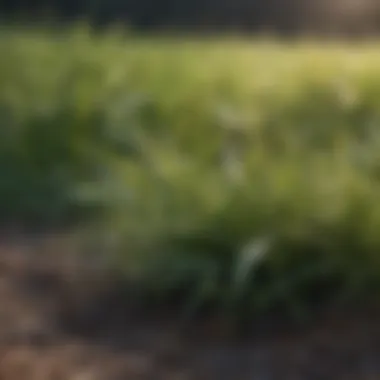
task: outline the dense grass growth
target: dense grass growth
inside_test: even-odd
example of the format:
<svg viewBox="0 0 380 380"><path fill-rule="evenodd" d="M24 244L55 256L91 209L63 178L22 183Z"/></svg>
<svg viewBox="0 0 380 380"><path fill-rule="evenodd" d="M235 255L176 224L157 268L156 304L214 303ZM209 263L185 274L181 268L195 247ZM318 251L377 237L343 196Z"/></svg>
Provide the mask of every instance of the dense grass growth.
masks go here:
<svg viewBox="0 0 380 380"><path fill-rule="evenodd" d="M3 222L18 220L53 222L94 211L103 236L114 244L107 253L116 253L118 266L154 297L181 297L189 313L205 303L221 310L260 310L284 305L296 313L310 301L349 300L373 294L380 285L380 53L377 46L353 47L301 44L289 47L269 43L228 41L150 40L109 35L93 37L83 32L49 35L2 31L0 38L0 169L0 212Z"/></svg>

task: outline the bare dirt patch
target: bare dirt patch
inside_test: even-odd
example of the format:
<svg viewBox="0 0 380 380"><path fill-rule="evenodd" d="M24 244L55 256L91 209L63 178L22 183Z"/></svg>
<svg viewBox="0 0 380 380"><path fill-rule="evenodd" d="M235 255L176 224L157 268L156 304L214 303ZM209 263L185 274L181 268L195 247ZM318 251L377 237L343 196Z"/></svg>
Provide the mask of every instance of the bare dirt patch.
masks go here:
<svg viewBox="0 0 380 380"><path fill-rule="evenodd" d="M92 266L81 262L61 239L58 244L57 238L29 239L18 237L14 239L2 238L0 245L0 380L194 380L207 380L346 379L365 380L380 378L380 314L375 310L354 310L349 313L331 313L312 325L306 327L278 329L269 322L262 326L256 326L255 333L244 339L228 339L222 333L223 327L215 321L204 322L179 333L175 319L132 311L130 304L114 285L111 277Z"/></svg>

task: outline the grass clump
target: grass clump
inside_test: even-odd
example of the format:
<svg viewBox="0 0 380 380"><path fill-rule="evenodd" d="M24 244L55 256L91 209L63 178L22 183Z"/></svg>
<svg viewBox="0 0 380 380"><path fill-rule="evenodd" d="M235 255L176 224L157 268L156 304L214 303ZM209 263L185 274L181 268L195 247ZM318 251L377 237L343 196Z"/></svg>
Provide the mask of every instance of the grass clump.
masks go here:
<svg viewBox="0 0 380 380"><path fill-rule="evenodd" d="M108 255L115 253L118 266L146 292L157 299L180 299L189 314L207 304L216 309L241 314L283 306L298 315L311 303L329 300L352 300L376 294L379 288L380 260L380 184L379 180L380 138L380 54L375 46L321 46L309 43L287 46L271 43L253 43L228 40L205 42L128 37L124 42L120 35L94 36L79 31L59 35L2 31L0 42L0 119L1 125L0 162L2 177L0 188L0 211L3 220L58 221L66 217L92 215L103 233L97 236L111 237L114 244Z"/></svg>

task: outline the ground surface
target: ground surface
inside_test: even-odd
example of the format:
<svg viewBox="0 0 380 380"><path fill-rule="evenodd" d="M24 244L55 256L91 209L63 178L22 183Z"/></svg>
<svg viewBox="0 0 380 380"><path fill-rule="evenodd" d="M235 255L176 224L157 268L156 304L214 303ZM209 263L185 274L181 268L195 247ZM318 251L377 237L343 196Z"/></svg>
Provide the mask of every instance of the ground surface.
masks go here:
<svg viewBox="0 0 380 380"><path fill-rule="evenodd" d="M265 326L265 334L257 334L244 341L232 341L219 336L214 323L188 330L187 338L178 334L175 323L171 323L168 318L157 318L130 313L126 303L116 292L108 290L110 279L96 271L96 267L84 269L74 255L67 254L67 247L53 239L43 239L43 244L39 241L2 238L0 246L0 380L210 380L290 380L344 379L367 380L380 378L380 320L377 312L355 313L344 316L327 316L308 328L276 331L268 322Z"/></svg>

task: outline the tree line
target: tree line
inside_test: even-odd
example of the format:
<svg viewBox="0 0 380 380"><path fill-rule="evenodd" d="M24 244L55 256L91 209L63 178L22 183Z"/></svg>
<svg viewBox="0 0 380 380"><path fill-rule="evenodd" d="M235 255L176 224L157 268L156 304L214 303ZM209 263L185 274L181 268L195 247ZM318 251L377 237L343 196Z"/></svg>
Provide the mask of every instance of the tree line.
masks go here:
<svg viewBox="0 0 380 380"><path fill-rule="evenodd" d="M282 34L303 33L340 33L358 35L380 33L380 2L376 0L0 0L0 11L4 18L14 18L21 15L30 19L43 17L47 14L53 14L63 20L71 20L79 18L86 18L98 25L105 25L118 21L124 22L133 28L142 30L173 29L197 31L213 31L217 30L226 31L230 30L255 32L268 31Z"/></svg>

